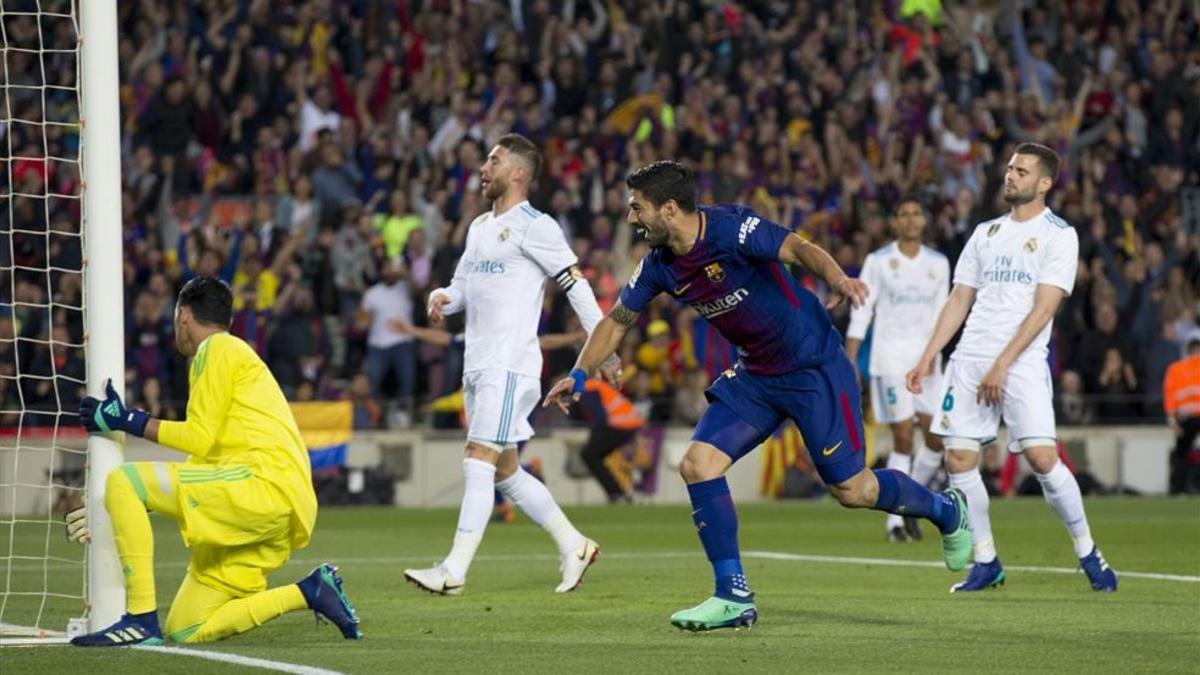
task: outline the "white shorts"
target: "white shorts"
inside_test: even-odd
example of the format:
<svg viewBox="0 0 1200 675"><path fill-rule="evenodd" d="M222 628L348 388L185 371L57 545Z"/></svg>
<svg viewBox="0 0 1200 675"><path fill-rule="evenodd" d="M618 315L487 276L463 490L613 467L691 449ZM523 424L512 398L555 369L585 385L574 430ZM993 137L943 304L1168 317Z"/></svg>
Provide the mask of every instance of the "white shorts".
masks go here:
<svg viewBox="0 0 1200 675"><path fill-rule="evenodd" d="M973 450L994 441L1002 417L1008 428L1010 441L1008 451L1018 452L1028 447L1055 444L1057 439L1051 375L1047 363L1017 363L1009 368L1000 405L990 405L976 401L978 385L991 367L991 362L952 360L946 372L941 395L941 405L933 420L932 431L955 442L946 441L947 448Z"/></svg>
<svg viewBox="0 0 1200 675"><path fill-rule="evenodd" d="M923 394L915 395L907 390L904 375L884 375L870 378L870 392L872 408L876 422L884 424L893 424L912 419L917 414L932 416L937 411L943 376L937 372L926 377L922 382Z"/></svg>
<svg viewBox="0 0 1200 675"><path fill-rule="evenodd" d="M541 399L540 379L499 369L488 369L464 373L464 405L467 417L468 430L467 439L499 449L527 440L535 433L527 418Z"/></svg>

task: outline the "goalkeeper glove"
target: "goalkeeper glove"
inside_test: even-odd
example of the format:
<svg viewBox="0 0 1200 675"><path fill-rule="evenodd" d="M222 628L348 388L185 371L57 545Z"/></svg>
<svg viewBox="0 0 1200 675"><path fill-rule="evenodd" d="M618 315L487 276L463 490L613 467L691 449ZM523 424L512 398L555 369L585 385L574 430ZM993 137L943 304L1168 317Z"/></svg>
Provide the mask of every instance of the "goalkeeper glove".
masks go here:
<svg viewBox="0 0 1200 675"><path fill-rule="evenodd" d="M90 432L101 432L124 431L139 436L143 436L150 417L146 411L138 409L126 409L110 378L106 385L106 398L102 401L90 396L82 398L79 408L79 416L82 425Z"/></svg>
<svg viewBox="0 0 1200 675"><path fill-rule="evenodd" d="M70 542L84 544L90 543L91 537L87 522L87 512L86 507L82 507L66 514L65 518L67 538Z"/></svg>

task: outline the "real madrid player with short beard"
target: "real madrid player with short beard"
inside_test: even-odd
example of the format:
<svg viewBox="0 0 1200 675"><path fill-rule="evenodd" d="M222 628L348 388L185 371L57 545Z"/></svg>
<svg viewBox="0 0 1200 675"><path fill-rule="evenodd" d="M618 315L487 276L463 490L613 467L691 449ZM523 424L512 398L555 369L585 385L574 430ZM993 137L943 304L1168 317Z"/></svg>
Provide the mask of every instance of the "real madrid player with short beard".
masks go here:
<svg viewBox="0 0 1200 675"><path fill-rule="evenodd" d="M466 310L464 398L468 421L466 455L463 461L465 489L452 549L443 562L429 569L405 569L406 580L426 590L441 595L461 594L468 571L492 512L494 490L498 490L553 537L561 556L562 580L555 590L560 593L575 590L600 550L597 543L581 534L563 513L544 484L520 468L516 445L534 435L527 418L539 400L542 359L537 333L547 276L554 278L567 297L589 334L601 318L601 312L557 221L530 206L527 196L542 161L535 145L523 136L508 133L499 139L480 169L481 189L493 207L470 223L464 250L450 286L431 291L427 310L432 323L440 323L445 316ZM606 363L607 375L615 379L618 361Z"/></svg>
<svg viewBox="0 0 1200 675"><path fill-rule="evenodd" d="M952 356L943 383L941 404L932 429L943 436L951 484L966 494L973 541L974 565L964 580L951 588L952 592L976 591L1002 584L1006 578L992 539L988 510L989 499L978 470L980 448L994 440L1002 416L1009 427L1010 451L1022 452L1032 467L1048 502L1064 522L1074 543L1075 553L1094 590L1115 592L1118 580L1092 540L1077 480L1058 459L1052 385L1047 359L1052 320L1061 302L1073 290L1078 259L1078 239L1075 230L1046 206L1046 196L1058 178L1059 157L1050 147L1026 142L1018 145L1005 171L1004 198L1012 207L1007 215L978 225L956 265L953 288L918 364L907 375L907 389L919 395L940 351L966 320L965 331Z"/></svg>

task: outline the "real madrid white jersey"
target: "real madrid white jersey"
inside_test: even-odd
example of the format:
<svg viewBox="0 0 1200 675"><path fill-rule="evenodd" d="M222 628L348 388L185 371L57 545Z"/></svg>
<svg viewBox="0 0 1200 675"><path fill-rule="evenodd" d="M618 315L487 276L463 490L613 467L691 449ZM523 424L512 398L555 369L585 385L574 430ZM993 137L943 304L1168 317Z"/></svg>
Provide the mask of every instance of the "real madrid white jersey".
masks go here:
<svg viewBox="0 0 1200 675"><path fill-rule="evenodd" d="M902 253L895 242L873 252L867 256L859 278L868 286L869 292L866 303L852 310L847 337L862 340L874 319L874 331L869 365L872 376L903 375L917 363L932 332L938 316L947 298L950 279L949 263L945 256L929 247L921 246L916 256L911 258Z"/></svg>
<svg viewBox="0 0 1200 675"><path fill-rule="evenodd" d="M464 252L458 264L452 285L462 292L466 313L464 372L496 368L534 377L541 377L542 357L537 338L537 333L547 278L563 274L578 274L577 260L557 222L524 201L495 217L489 210L469 225Z"/></svg>
<svg viewBox="0 0 1200 675"><path fill-rule="evenodd" d="M1076 231L1064 220L1047 208L1039 214L1025 222L1013 220L1011 214L977 225L956 266L954 281L977 289L975 303L967 319L963 335L952 358L973 361L992 361L1002 352L1033 307L1036 288L1040 283L1055 286L1071 294L1075 280L1078 257L1078 240ZM1018 358L1018 362L1032 363L1046 360L1052 320Z"/></svg>

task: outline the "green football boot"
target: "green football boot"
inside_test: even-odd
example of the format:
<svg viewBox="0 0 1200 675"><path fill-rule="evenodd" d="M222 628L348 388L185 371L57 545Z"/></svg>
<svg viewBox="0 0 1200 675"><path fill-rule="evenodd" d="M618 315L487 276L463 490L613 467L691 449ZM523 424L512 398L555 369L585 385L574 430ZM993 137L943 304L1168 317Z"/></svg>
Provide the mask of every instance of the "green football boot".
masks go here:
<svg viewBox="0 0 1200 675"><path fill-rule="evenodd" d="M942 549L943 557L946 567L952 571L962 571L972 556L972 534L968 518L966 499L963 493L957 488L952 488L943 494L954 503L958 511L958 520L956 529L949 533L942 533Z"/></svg>
<svg viewBox="0 0 1200 675"><path fill-rule="evenodd" d="M714 596L709 598L696 607L679 611L672 615L670 621L676 628L693 631L706 631L723 628L749 628L757 621L758 615L752 593L746 602L727 600Z"/></svg>

